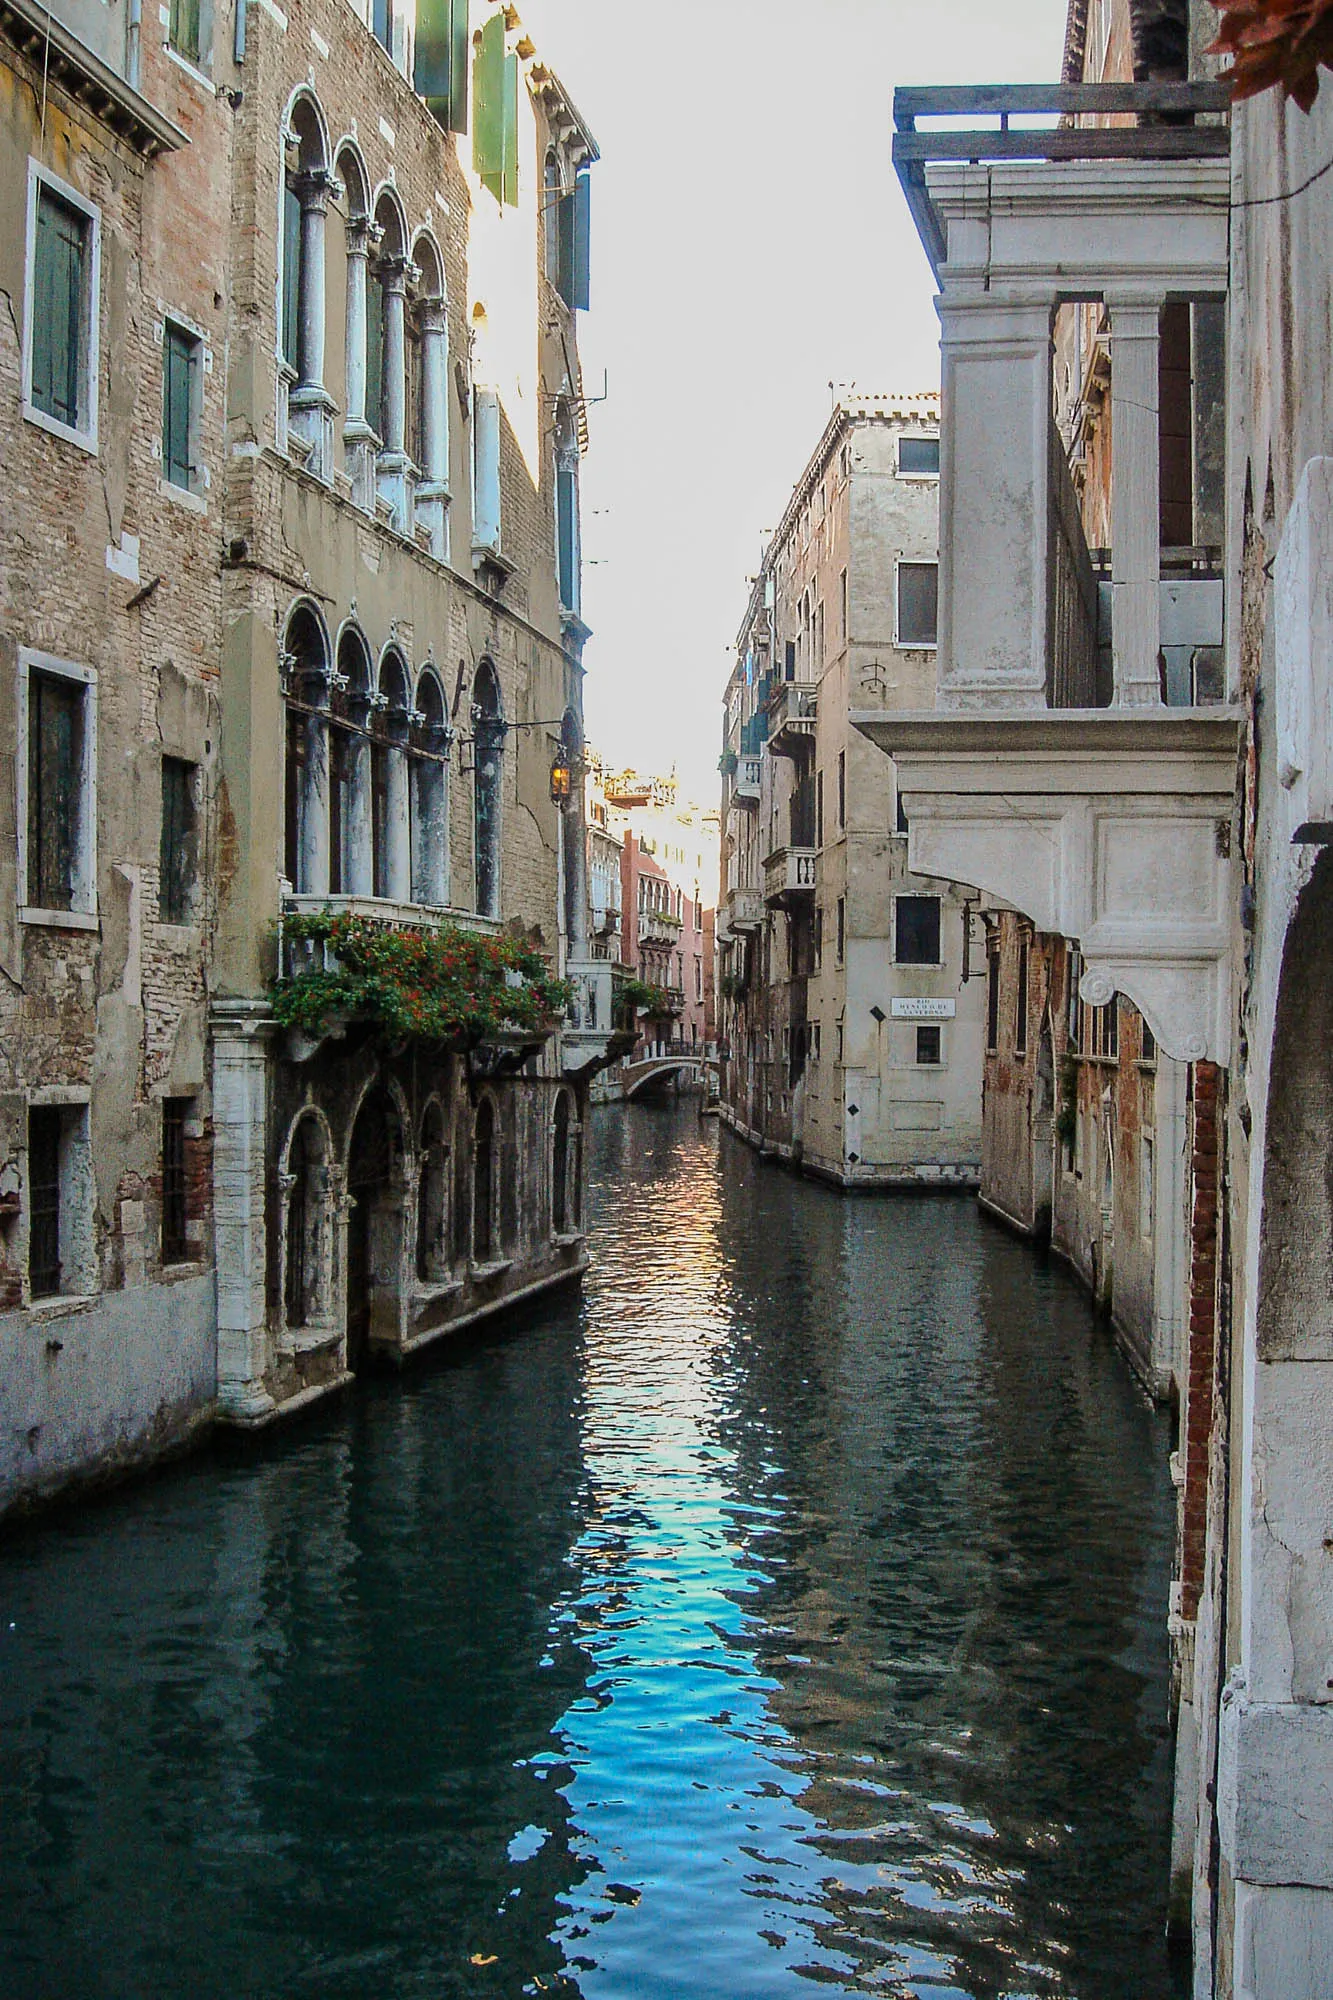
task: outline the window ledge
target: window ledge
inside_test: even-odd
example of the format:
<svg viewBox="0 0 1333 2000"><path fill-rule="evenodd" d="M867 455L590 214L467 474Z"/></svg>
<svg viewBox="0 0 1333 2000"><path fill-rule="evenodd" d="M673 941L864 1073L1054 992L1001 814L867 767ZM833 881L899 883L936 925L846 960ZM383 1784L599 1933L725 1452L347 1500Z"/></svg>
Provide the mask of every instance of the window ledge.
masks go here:
<svg viewBox="0 0 1333 2000"><path fill-rule="evenodd" d="M196 62L172 46L170 42L164 41L162 45L163 55L209 95L216 97L217 88L210 78L197 66Z"/></svg>
<svg viewBox="0 0 1333 2000"><path fill-rule="evenodd" d="M166 1284L180 1283L196 1277L208 1274L210 1268L204 1261L186 1258L162 1264L158 1273L159 1281Z"/></svg>
<svg viewBox="0 0 1333 2000"><path fill-rule="evenodd" d="M31 1301L27 1308L30 1317L40 1323L88 1312L100 1302L102 1295L99 1291L79 1294L62 1294Z"/></svg>
<svg viewBox="0 0 1333 2000"><path fill-rule="evenodd" d="M512 1268L512 1259L502 1259L480 1264L469 1262L468 1275L473 1283L483 1283L497 1279Z"/></svg>
<svg viewBox="0 0 1333 2000"><path fill-rule="evenodd" d="M196 921L176 922L159 918L156 922L155 929L158 941L169 947L186 948L198 947L201 935L201 927Z"/></svg>
<svg viewBox="0 0 1333 2000"><path fill-rule="evenodd" d="M18 913L20 922L31 926L73 931L97 932L100 928L100 918L93 912L53 910L34 906L21 906Z"/></svg>
<svg viewBox="0 0 1333 2000"><path fill-rule="evenodd" d="M208 511L208 502L206 496L180 486L172 481L162 478L159 482L159 493L164 497L190 511L205 517Z"/></svg>
<svg viewBox="0 0 1333 2000"><path fill-rule="evenodd" d="M66 424L42 410L25 398L23 404L23 416L26 421L94 457L98 454L98 442L95 430L79 430Z"/></svg>
<svg viewBox="0 0 1333 2000"><path fill-rule="evenodd" d="M452 1278L442 1280L418 1281L411 1295L412 1307L418 1312L432 1304L459 1294L463 1289L462 1279Z"/></svg>
<svg viewBox="0 0 1333 2000"><path fill-rule="evenodd" d="M277 1352L288 1356L309 1354L340 1343L343 1337L342 1328L324 1325L284 1331L277 1344Z"/></svg>

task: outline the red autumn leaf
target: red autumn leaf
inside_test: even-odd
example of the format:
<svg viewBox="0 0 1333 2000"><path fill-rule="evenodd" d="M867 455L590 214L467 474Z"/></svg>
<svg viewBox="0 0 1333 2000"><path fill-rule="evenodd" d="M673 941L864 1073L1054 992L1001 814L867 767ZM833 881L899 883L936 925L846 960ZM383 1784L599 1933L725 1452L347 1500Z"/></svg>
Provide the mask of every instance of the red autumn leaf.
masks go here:
<svg viewBox="0 0 1333 2000"><path fill-rule="evenodd" d="M1222 15L1217 38L1209 52L1231 56L1231 68L1223 74L1234 99L1241 100L1275 86L1307 113L1318 95L1321 67L1333 67L1333 0L1210 0Z"/></svg>

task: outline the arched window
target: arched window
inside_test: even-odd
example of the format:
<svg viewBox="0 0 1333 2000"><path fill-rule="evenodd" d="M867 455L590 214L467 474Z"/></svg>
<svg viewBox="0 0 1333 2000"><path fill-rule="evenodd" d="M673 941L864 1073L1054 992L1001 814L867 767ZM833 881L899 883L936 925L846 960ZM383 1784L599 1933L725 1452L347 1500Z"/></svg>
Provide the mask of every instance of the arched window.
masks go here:
<svg viewBox="0 0 1333 2000"><path fill-rule="evenodd" d="M340 188L330 169L327 135L320 107L309 91L302 91L292 103L286 131L282 199L280 334L280 372L287 425L304 447L302 454L311 470L326 479L332 476L332 400L324 385L325 339L325 219L329 200Z"/></svg>
<svg viewBox="0 0 1333 2000"><path fill-rule="evenodd" d="M483 659L474 682L472 708L474 781L474 834L475 906L479 914L497 917L500 913L500 853L503 759L506 731L501 693L493 663Z"/></svg>
<svg viewBox="0 0 1333 2000"><path fill-rule="evenodd" d="M453 733L447 721L443 690L435 673L427 667L420 676L410 738L412 833L412 900L421 903L444 906L449 900L449 834L448 755Z"/></svg>
<svg viewBox="0 0 1333 2000"><path fill-rule="evenodd" d="M357 628L348 625L339 638L329 720L329 887L331 892L367 897L374 893L370 717L373 691L372 665L365 640Z"/></svg>
<svg viewBox="0 0 1333 2000"><path fill-rule="evenodd" d="M426 1283L439 1281L447 1275L447 1229L448 1152L442 1110L437 1102L428 1107L422 1126L420 1146L420 1174L418 1188L416 1268L419 1280Z"/></svg>
<svg viewBox="0 0 1333 2000"><path fill-rule="evenodd" d="M551 1187L552 1231L559 1236L565 1234L568 1228L569 1202L568 1197L570 1121L570 1100L568 1092L562 1090L557 1095L552 1128Z"/></svg>
<svg viewBox="0 0 1333 2000"><path fill-rule="evenodd" d="M381 442L377 460L377 494L389 507L392 523L399 532L407 532L409 521L409 473L411 466L406 447L407 372L406 290L410 271L403 214L397 194L387 186L378 195L374 221L380 237L368 302L367 377L368 417Z"/></svg>
<svg viewBox="0 0 1333 2000"><path fill-rule="evenodd" d="M417 361L413 449L420 476L416 489L416 519L429 533L431 553L443 561L448 557L449 421L448 323L442 259L433 237L423 231L413 245L413 259L418 272L415 315L417 334Z"/></svg>
<svg viewBox="0 0 1333 2000"><path fill-rule="evenodd" d="M329 782L326 726L330 685L328 646L322 623L311 606L300 603L289 617L282 658L286 713L284 874L298 894L324 895L329 892Z"/></svg>
<svg viewBox="0 0 1333 2000"><path fill-rule="evenodd" d="M495 1129L494 1108L490 1096L483 1096L477 1108L473 1137L472 1244L473 1262L485 1264L492 1260L494 1242L495 1146Z"/></svg>
<svg viewBox="0 0 1333 2000"><path fill-rule="evenodd" d="M282 1235L283 1251L282 1298L285 1327L296 1330L318 1322L324 1315L326 1300L324 1241L327 1200L327 1149L323 1130L317 1118L307 1113L299 1121L292 1135L282 1185L285 1207Z"/></svg>
<svg viewBox="0 0 1333 2000"><path fill-rule="evenodd" d="M345 255L346 263L344 468L351 481L354 502L368 512L374 511L376 434L367 418L368 380L369 266L374 227L371 217L369 179L359 150L350 142L345 142L338 152L337 169L346 191Z"/></svg>
<svg viewBox="0 0 1333 2000"><path fill-rule="evenodd" d="M411 901L410 815L407 745L412 712L406 663L396 648L388 649L381 660L378 693L371 707L374 895L398 902Z"/></svg>

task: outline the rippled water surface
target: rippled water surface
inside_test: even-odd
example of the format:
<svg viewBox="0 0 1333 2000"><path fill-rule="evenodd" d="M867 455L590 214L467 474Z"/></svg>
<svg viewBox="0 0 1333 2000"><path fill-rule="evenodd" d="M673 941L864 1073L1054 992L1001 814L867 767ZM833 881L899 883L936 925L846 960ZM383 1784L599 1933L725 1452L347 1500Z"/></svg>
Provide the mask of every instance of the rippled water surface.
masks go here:
<svg viewBox="0 0 1333 2000"><path fill-rule="evenodd" d="M852 1202L768 1168L687 1108L599 1112L593 1143L598 1266L586 1289L399 1381L373 1382L289 1432L205 1457L0 1545L0 1995L5 2000L411 2000L574 1992L598 2000L780 2000L811 1992L1156 2000L1172 1991L1161 1938L1167 1846L1165 1607L1173 1527L1164 1433L1070 1283L982 1220L965 1198Z"/></svg>

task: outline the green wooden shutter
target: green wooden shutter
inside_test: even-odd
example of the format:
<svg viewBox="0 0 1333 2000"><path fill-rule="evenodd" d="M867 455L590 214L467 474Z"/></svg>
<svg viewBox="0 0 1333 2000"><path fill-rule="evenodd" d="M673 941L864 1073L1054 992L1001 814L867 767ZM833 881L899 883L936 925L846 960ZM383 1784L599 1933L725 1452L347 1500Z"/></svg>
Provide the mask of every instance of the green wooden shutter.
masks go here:
<svg viewBox="0 0 1333 2000"><path fill-rule="evenodd" d="M504 193L506 73L503 12L495 12L485 24L476 47L473 74L473 167L483 184L502 202Z"/></svg>
<svg viewBox="0 0 1333 2000"><path fill-rule="evenodd" d="M413 82L415 90L426 99L430 112L445 130L465 130L466 116L466 0L418 0L415 37ZM463 123L457 123L458 99L462 101ZM461 42L458 32L460 18L462 26ZM463 87L458 89L460 68Z"/></svg>
<svg viewBox="0 0 1333 2000"><path fill-rule="evenodd" d="M501 199L506 205L517 206L519 198L518 122L519 104L519 65L517 54L509 54L505 56L504 79L504 119Z"/></svg>
<svg viewBox="0 0 1333 2000"><path fill-rule="evenodd" d="M469 0L451 0L451 24L450 28L451 58L448 128L457 133L465 133L468 127Z"/></svg>
<svg viewBox="0 0 1333 2000"><path fill-rule="evenodd" d="M576 474L572 466L560 464L556 472L558 585L560 603L566 609L576 613L580 610L576 554L577 490Z"/></svg>
<svg viewBox="0 0 1333 2000"><path fill-rule="evenodd" d="M163 474L167 481L188 491L193 488L192 415L196 342L179 328L169 325L165 331L163 361Z"/></svg>
<svg viewBox="0 0 1333 2000"><path fill-rule="evenodd" d="M567 303L578 310L587 310L589 306L590 192L590 179L587 169L577 172L573 194L572 237L572 258L570 272L570 290L566 295Z"/></svg>
<svg viewBox="0 0 1333 2000"><path fill-rule="evenodd" d="M37 198L37 226L33 275L34 292L32 326L32 399L34 406L72 428L79 427L87 226L83 216L43 187Z"/></svg>

